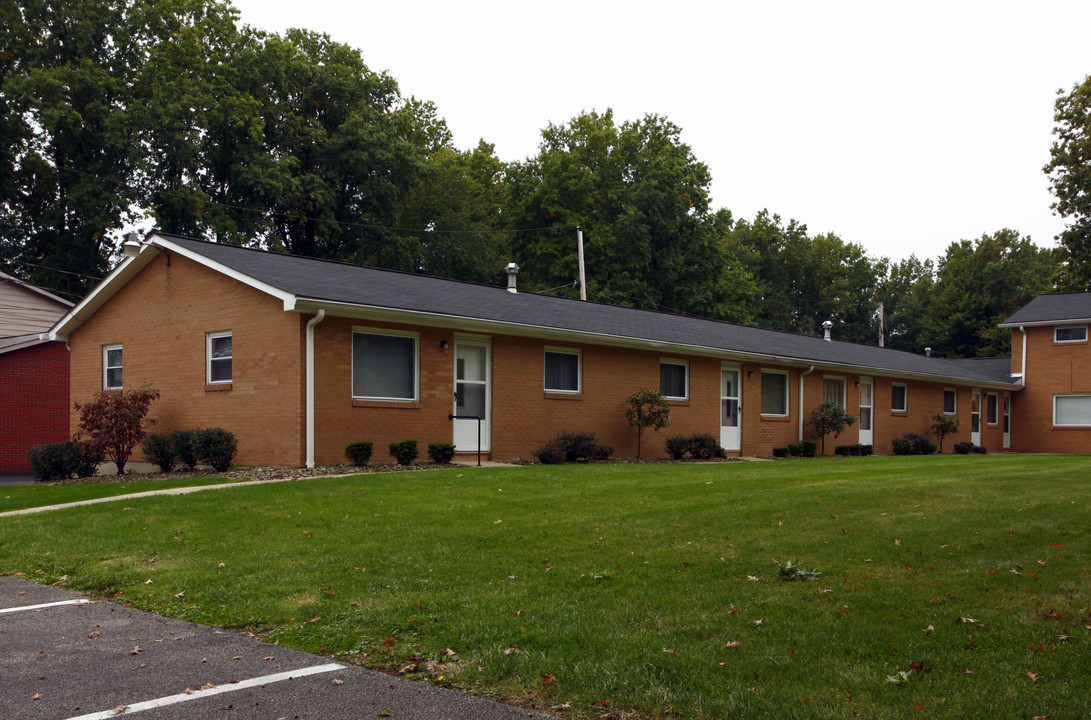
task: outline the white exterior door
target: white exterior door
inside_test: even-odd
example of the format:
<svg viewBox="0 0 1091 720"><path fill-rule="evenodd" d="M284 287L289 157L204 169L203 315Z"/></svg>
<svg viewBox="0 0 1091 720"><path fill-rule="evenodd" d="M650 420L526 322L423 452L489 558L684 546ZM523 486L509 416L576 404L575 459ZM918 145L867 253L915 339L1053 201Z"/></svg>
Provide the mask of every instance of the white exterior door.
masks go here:
<svg viewBox="0 0 1091 720"><path fill-rule="evenodd" d="M978 447L981 443L981 394L980 390L972 390L971 421L971 443Z"/></svg>
<svg viewBox="0 0 1091 720"><path fill-rule="evenodd" d="M740 420L741 410L740 404L739 383L740 370L736 368L723 368L721 380L721 432L720 443L725 451L739 451L741 447Z"/></svg>
<svg viewBox="0 0 1091 720"><path fill-rule="evenodd" d="M453 420L453 442L459 452L489 451L490 447L490 409L491 403L490 382L490 343L486 340L455 339L455 376ZM480 429L480 448L479 443L479 425Z"/></svg>
<svg viewBox="0 0 1091 720"><path fill-rule="evenodd" d="M1010 394L1005 394L1002 401L1003 405L1002 411L1003 411L1002 421L1003 425L1003 434L1002 445L1003 449L1010 449L1010 412L1011 398Z"/></svg>
<svg viewBox="0 0 1091 720"><path fill-rule="evenodd" d="M859 386L860 401L859 412L859 443L866 445L873 445L873 383L869 380L867 381L861 380Z"/></svg>

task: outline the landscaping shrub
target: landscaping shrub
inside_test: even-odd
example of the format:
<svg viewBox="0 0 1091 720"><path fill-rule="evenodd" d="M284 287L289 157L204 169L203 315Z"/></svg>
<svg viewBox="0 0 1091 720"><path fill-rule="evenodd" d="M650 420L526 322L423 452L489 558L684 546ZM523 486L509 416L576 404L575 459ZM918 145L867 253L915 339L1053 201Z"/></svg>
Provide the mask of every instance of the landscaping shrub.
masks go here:
<svg viewBox="0 0 1091 720"><path fill-rule="evenodd" d="M630 425L637 427L638 439L637 458L641 458L641 445L643 432L647 427L656 431L660 428L668 425L670 407L662 393L658 391L648 390L639 390L627 398L626 417Z"/></svg>
<svg viewBox="0 0 1091 720"><path fill-rule="evenodd" d="M80 437L85 438L90 450L114 461L119 475L124 474L125 466L133 450L145 437L147 427L156 422L146 417L152 402L159 398L159 392L151 387L114 392L99 392L87 404L75 406L79 414Z"/></svg>
<svg viewBox="0 0 1091 720"><path fill-rule="evenodd" d="M827 434L832 434L835 439L848 427L856 422L857 418L847 413L838 403L824 402L812 411L811 419L807 424L815 427L814 436L820 439L822 446L822 454L825 455L825 438Z"/></svg>
<svg viewBox="0 0 1091 720"><path fill-rule="evenodd" d="M801 457L803 452L799 443L792 443L787 446L788 453L792 457Z"/></svg>
<svg viewBox="0 0 1091 720"><path fill-rule="evenodd" d="M974 446L972 452L976 454L983 454L981 455L987 454L987 448L983 446Z"/></svg>
<svg viewBox="0 0 1091 720"><path fill-rule="evenodd" d="M418 458L419 452L417 445L418 440L402 440L404 441L389 443L389 452L397 461L401 465L408 465Z"/></svg>
<svg viewBox="0 0 1091 720"><path fill-rule="evenodd" d="M601 445L597 442L593 433L587 432L562 432L538 449L535 454L543 464L550 464L584 462L609 459L613 452L613 448L608 445Z"/></svg>
<svg viewBox="0 0 1091 720"><path fill-rule="evenodd" d="M237 440L234 434L221 428L210 428L193 431L192 442L197 458L213 467L218 472L224 472L230 467L237 452Z"/></svg>
<svg viewBox="0 0 1091 720"><path fill-rule="evenodd" d="M664 447L668 455L673 459L678 460L682 459L685 454L690 448L690 438L686 436L677 435L668 437L664 442Z"/></svg>
<svg viewBox="0 0 1091 720"><path fill-rule="evenodd" d="M94 450L86 443L77 443L78 447L74 452L71 461L70 469L78 478L87 478L95 475L103 459L102 454Z"/></svg>
<svg viewBox="0 0 1091 720"><path fill-rule="evenodd" d="M159 467L160 472L165 473L171 472L177 461L177 448L169 433L150 434L145 437L142 443L142 448L146 461Z"/></svg>
<svg viewBox="0 0 1091 720"><path fill-rule="evenodd" d="M915 433L906 433L906 434L892 441L893 450L896 455L930 455L936 452L937 446L928 437Z"/></svg>
<svg viewBox="0 0 1091 720"><path fill-rule="evenodd" d="M954 445L954 451L959 454L968 454L972 452L975 446L972 442L961 442Z"/></svg>
<svg viewBox="0 0 1091 720"><path fill-rule="evenodd" d="M840 446L835 446L835 455L838 456L849 457L852 453L852 446L846 445Z"/></svg>
<svg viewBox="0 0 1091 720"><path fill-rule="evenodd" d="M168 433L175 451L176 457L178 462L182 463L185 470L189 471L193 471L201 459L200 459L195 441L197 430L176 430Z"/></svg>
<svg viewBox="0 0 1091 720"><path fill-rule="evenodd" d="M800 457L815 457L816 455L818 444L813 441L803 441L798 444L799 447Z"/></svg>
<svg viewBox="0 0 1091 720"><path fill-rule="evenodd" d="M874 448L872 444L860 444L857 446L859 449L859 456L873 456Z"/></svg>
<svg viewBox="0 0 1091 720"><path fill-rule="evenodd" d="M37 479L46 481L66 479L74 475L83 479L94 475L103 458L84 443L73 441L45 444L32 447L27 454L32 472Z"/></svg>
<svg viewBox="0 0 1091 720"><path fill-rule="evenodd" d="M369 441L356 441L348 444L345 448L345 456L353 465L358 467L367 465L373 453L373 442Z"/></svg>
<svg viewBox="0 0 1091 720"><path fill-rule="evenodd" d="M862 446L859 444L853 444L848 446L848 454L851 456L860 456L862 452Z"/></svg>
<svg viewBox="0 0 1091 720"><path fill-rule="evenodd" d="M690 439L690 444L689 451L694 458L701 459L725 458L726 454L716 438L709 434L694 434Z"/></svg>
<svg viewBox="0 0 1091 720"><path fill-rule="evenodd" d="M446 464L452 461L455 454L455 445L452 443L430 443L428 446L428 455L436 464Z"/></svg>
<svg viewBox="0 0 1091 720"><path fill-rule="evenodd" d="M939 452L943 453L943 442L946 437L957 433L960 426L960 420L957 416L941 414L931 414L932 422L929 428L939 443Z"/></svg>
<svg viewBox="0 0 1091 720"><path fill-rule="evenodd" d="M780 458L785 458L789 457L789 447L776 447L772 449L773 457Z"/></svg>

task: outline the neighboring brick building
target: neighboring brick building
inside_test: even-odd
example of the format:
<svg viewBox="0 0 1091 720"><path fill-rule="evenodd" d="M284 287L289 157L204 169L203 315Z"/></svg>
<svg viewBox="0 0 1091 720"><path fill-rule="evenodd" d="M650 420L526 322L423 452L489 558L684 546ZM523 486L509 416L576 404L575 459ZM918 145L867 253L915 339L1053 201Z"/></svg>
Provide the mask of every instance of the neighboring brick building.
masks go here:
<svg viewBox="0 0 1091 720"><path fill-rule="evenodd" d="M35 445L66 440L69 435L69 414L68 353L63 342L49 341L47 333L50 327L72 307L72 303L0 272L0 474L24 474L30 471L26 452Z"/></svg>
<svg viewBox="0 0 1091 720"><path fill-rule="evenodd" d="M52 331L71 345L71 401L82 402L98 390L151 385L162 393L153 410L158 430L220 425L238 435L240 464L327 464L341 462L347 442L373 440L378 460L387 459L387 443L412 437L421 443L454 441L460 451L477 451L478 422L449 416L481 416L481 449L495 459L526 457L559 430L590 430L624 457L636 454L636 435L625 419L625 399L640 388L662 389L672 404L670 428L647 437L644 454L661 454L664 435L699 432L716 435L730 454L769 455L772 448L811 437L804 423L823 399L837 401L862 420L826 447L861 442L888 453L893 439L907 432L926 433L933 413L947 412L963 418L961 433L945 442L973 441L994 450L1025 447L1003 430L1021 426L1002 411L1018 412L1026 392L1005 361L952 361L893 350L705 320L227 246L156 233L140 244L127 242L127 259Z"/></svg>

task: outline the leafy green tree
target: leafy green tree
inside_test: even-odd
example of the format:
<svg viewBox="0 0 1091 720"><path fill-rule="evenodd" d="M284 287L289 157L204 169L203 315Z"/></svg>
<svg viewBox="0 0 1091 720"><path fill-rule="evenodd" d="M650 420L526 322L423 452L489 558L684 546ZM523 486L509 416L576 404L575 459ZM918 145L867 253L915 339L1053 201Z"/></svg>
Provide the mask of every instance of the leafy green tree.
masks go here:
<svg viewBox="0 0 1091 720"><path fill-rule="evenodd" d="M546 127L537 157L507 167L506 186L511 229L556 228L554 232L520 233L511 242L511 254L523 269L521 278L529 287L547 289L570 284L578 277L576 225L584 231L589 299L724 318L743 319L752 281L731 255L717 231L723 228L710 215L708 188L711 174L680 139L681 129L661 116L649 115L640 120L615 124L612 111L583 113L566 124Z"/></svg>
<svg viewBox="0 0 1091 720"><path fill-rule="evenodd" d="M637 428L638 441L637 458L641 458L641 447L642 435L645 429L650 428L656 431L668 424L670 407L662 393L657 391L642 389L629 396L627 403L626 417L630 425Z"/></svg>
<svg viewBox="0 0 1091 720"><path fill-rule="evenodd" d="M884 346L911 352L922 352L925 345L919 340L923 329L923 319L935 287L935 269L932 259L919 260L914 254L910 257L893 263L884 258L876 264L877 282L876 294L877 302L882 304L884 317L883 322Z"/></svg>
<svg viewBox="0 0 1091 720"><path fill-rule="evenodd" d="M945 437L956 434L960 426L960 420L956 415L932 414L932 422L929 428L938 441L939 448L939 452L943 454L943 444Z"/></svg>
<svg viewBox="0 0 1091 720"><path fill-rule="evenodd" d="M814 436L821 441L821 454L825 456L825 436L831 433L835 439L848 427L856 422L857 418L847 413L838 403L824 402L813 410L809 423L814 429Z"/></svg>
<svg viewBox="0 0 1091 720"><path fill-rule="evenodd" d="M1091 75L1066 93L1058 91L1054 116L1055 126L1053 132L1056 138L1051 148L1051 160L1042 168L1048 175L1056 201L1052 206L1055 212L1068 221L1060 239L1063 250L1063 263L1059 286L1067 290L1086 290L1091 284Z"/></svg>
<svg viewBox="0 0 1091 720"><path fill-rule="evenodd" d="M1040 248L1014 230L1004 229L974 241L963 240L950 245L939 263L935 288L924 315L920 342L933 348L933 355L945 357L1001 356L1010 353L1010 332L995 326L1039 294L1051 291L1058 268L1057 253L1051 249Z"/></svg>

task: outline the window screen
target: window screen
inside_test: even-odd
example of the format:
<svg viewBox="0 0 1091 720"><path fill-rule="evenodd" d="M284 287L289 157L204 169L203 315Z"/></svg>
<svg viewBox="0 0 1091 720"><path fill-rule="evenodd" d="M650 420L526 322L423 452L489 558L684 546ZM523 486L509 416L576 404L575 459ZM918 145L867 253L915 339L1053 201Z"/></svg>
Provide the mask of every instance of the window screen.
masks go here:
<svg viewBox="0 0 1091 720"><path fill-rule="evenodd" d="M1054 424L1072 426L1091 426L1091 395L1080 395L1078 396L1055 396L1055 411Z"/></svg>
<svg viewBox="0 0 1091 720"><path fill-rule="evenodd" d="M762 372L761 379L761 413L768 415L788 415L788 375L779 373Z"/></svg>
<svg viewBox="0 0 1091 720"><path fill-rule="evenodd" d="M416 337L353 332L353 368L352 391L354 397L379 399L416 400Z"/></svg>
<svg viewBox="0 0 1091 720"><path fill-rule="evenodd" d="M663 395L669 398L686 398L686 373L687 367L685 364L666 362L661 362L660 367L660 390Z"/></svg>
<svg viewBox="0 0 1091 720"><path fill-rule="evenodd" d="M545 382L544 387L545 391L574 393L580 391L579 376L579 363L580 357L578 353L550 351L545 351Z"/></svg>

